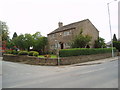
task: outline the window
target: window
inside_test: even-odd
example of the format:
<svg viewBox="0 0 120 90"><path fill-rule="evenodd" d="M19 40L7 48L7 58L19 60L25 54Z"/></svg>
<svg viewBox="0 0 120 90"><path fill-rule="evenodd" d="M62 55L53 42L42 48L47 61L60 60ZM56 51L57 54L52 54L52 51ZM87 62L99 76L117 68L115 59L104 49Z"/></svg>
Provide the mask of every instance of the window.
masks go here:
<svg viewBox="0 0 120 90"><path fill-rule="evenodd" d="M55 45L51 45L51 49L54 49L55 47Z"/></svg>
<svg viewBox="0 0 120 90"><path fill-rule="evenodd" d="M62 34L65 36L70 35L70 32L68 31L66 31Z"/></svg>
<svg viewBox="0 0 120 90"><path fill-rule="evenodd" d="M66 43L64 44L66 48L70 48L70 43Z"/></svg>
<svg viewBox="0 0 120 90"><path fill-rule="evenodd" d="M51 34L50 36L51 38L55 38L55 34Z"/></svg>

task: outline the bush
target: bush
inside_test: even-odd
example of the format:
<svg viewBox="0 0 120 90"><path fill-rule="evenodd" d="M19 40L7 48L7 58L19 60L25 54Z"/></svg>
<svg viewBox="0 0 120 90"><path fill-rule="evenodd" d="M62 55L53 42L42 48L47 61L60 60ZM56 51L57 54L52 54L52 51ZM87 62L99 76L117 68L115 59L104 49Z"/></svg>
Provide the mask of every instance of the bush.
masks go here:
<svg viewBox="0 0 120 90"><path fill-rule="evenodd" d="M37 56L36 57L40 54L38 52L34 52L33 55L33 56Z"/></svg>
<svg viewBox="0 0 120 90"><path fill-rule="evenodd" d="M28 54L29 56L33 56L33 53L36 51L30 51Z"/></svg>
<svg viewBox="0 0 120 90"><path fill-rule="evenodd" d="M64 49L60 50L59 54L61 58L62 57L66 57L73 56L86 55L98 54L105 53L110 53L111 52L111 48L76 48L72 49ZM115 47L114 50L115 51L116 51Z"/></svg>
<svg viewBox="0 0 120 90"><path fill-rule="evenodd" d="M116 48L116 50L117 48L120 53L120 41L113 41L114 48L115 46Z"/></svg>
<svg viewBox="0 0 120 90"><path fill-rule="evenodd" d="M20 55L28 55L28 52L26 51L21 51L17 54Z"/></svg>
<svg viewBox="0 0 120 90"><path fill-rule="evenodd" d="M8 54L12 54L12 50L5 50L5 53Z"/></svg>
<svg viewBox="0 0 120 90"><path fill-rule="evenodd" d="M14 50L13 49L12 54L16 55L20 52L18 51Z"/></svg>

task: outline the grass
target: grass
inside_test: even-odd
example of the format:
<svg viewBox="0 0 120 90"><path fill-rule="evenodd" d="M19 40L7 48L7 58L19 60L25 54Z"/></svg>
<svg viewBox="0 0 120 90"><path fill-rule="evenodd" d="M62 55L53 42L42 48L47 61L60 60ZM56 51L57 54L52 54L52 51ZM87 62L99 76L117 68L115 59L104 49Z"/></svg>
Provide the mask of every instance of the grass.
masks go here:
<svg viewBox="0 0 120 90"><path fill-rule="evenodd" d="M55 55L50 55L51 57L49 58L57 58L57 56ZM45 58L44 55L40 55L37 57L44 58Z"/></svg>

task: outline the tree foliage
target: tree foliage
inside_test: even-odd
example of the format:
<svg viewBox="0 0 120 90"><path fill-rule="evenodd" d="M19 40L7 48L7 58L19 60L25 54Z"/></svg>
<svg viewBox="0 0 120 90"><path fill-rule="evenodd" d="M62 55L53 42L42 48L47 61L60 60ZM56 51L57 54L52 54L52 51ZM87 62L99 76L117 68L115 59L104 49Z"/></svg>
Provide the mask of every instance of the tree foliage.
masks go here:
<svg viewBox="0 0 120 90"><path fill-rule="evenodd" d="M114 34L113 37L113 41L117 41L116 34Z"/></svg>
<svg viewBox="0 0 120 90"><path fill-rule="evenodd" d="M25 50L29 51L31 46L32 48L33 46L33 49L37 51L44 52L45 50L45 48L48 42L47 39L47 37L42 36L40 32L36 32L35 34L32 35L30 34L25 33L27 34L22 34L18 36L16 32L15 31L11 40L9 37L9 33L8 28L5 22L1 22L0 20L0 39L1 37L3 42L4 40L6 44L5 47L6 45L7 49L11 49L16 50L16 49Z"/></svg>
<svg viewBox="0 0 120 90"><path fill-rule="evenodd" d="M120 53L120 41L113 41L114 47L116 47L116 49L118 49Z"/></svg>
<svg viewBox="0 0 120 90"><path fill-rule="evenodd" d="M36 32L36 33L32 35L30 34L23 34L25 35L22 34L13 39L13 41L15 45L16 46L21 50L28 50L29 52L31 46L32 47L34 48L32 49L40 52L44 52L45 48L45 47L47 44L47 37L42 36L40 33L41 32Z"/></svg>
<svg viewBox="0 0 120 90"><path fill-rule="evenodd" d="M0 29L2 32L2 36L1 34L2 38L2 41L6 41L9 40L9 35L8 37L9 34L8 27L5 22L0 21Z"/></svg>
<svg viewBox="0 0 120 90"><path fill-rule="evenodd" d="M12 39L16 38L18 36L16 32L14 32Z"/></svg>
<svg viewBox="0 0 120 90"><path fill-rule="evenodd" d="M95 41L94 47L97 48L105 48L106 47L105 40L102 38L100 37L96 40Z"/></svg>
<svg viewBox="0 0 120 90"><path fill-rule="evenodd" d="M20 49L23 50L28 50L29 52L30 47L33 46L33 39L31 34L26 34L24 35L22 34L17 37L13 39L14 44Z"/></svg>
<svg viewBox="0 0 120 90"><path fill-rule="evenodd" d="M88 44L89 46L89 42L90 42L92 37L91 37L88 35L84 35L82 34L82 30L81 30L79 35L75 36L75 37L72 42L71 47L74 48L85 48Z"/></svg>

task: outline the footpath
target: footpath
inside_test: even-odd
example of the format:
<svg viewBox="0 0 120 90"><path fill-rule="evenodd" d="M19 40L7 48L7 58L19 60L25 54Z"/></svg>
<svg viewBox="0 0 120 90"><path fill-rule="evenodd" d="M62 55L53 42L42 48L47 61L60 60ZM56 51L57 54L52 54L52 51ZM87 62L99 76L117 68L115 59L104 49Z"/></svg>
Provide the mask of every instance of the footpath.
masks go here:
<svg viewBox="0 0 120 90"><path fill-rule="evenodd" d="M118 57L114 57L103 59L92 61L82 63L74 64L72 65L77 66L90 65L96 64L100 64L106 62L108 62L116 60L120 60L120 57L116 56Z"/></svg>

